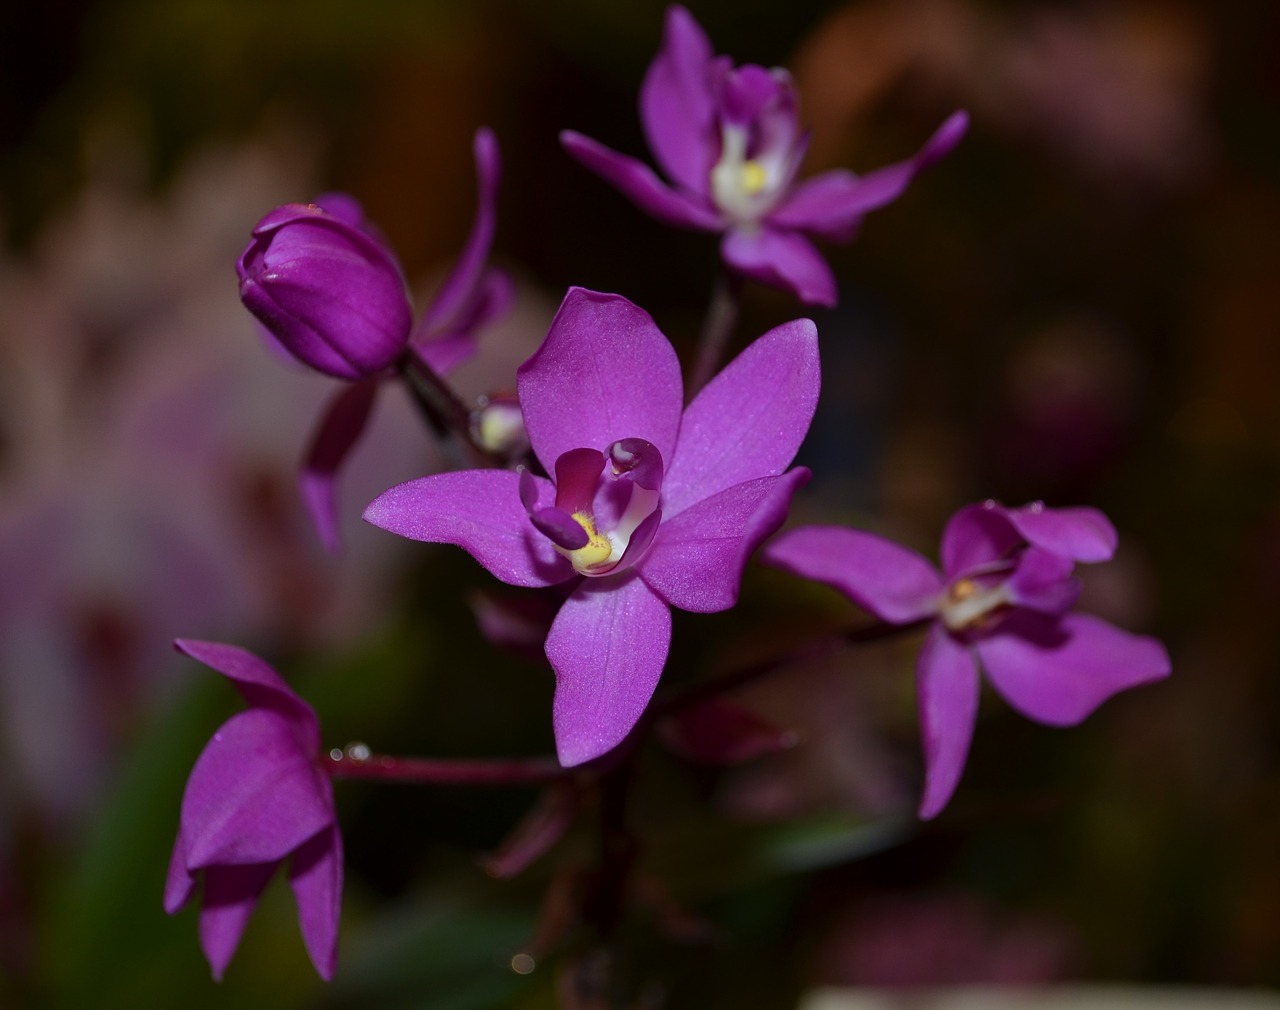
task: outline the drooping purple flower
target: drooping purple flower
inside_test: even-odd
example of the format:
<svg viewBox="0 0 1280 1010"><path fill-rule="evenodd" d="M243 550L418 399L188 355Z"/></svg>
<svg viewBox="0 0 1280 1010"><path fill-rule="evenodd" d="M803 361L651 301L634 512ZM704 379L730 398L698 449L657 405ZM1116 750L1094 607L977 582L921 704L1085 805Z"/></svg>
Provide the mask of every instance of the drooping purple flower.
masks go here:
<svg viewBox="0 0 1280 1010"><path fill-rule="evenodd" d="M164 899L165 910L172 915L190 900L202 875L204 884L199 923L200 941L215 978L219 980L235 951L258 898L278 866L289 859L289 879L296 898L302 935L308 953L319 975L328 981L335 971L343 875L342 842L334 810L332 782L321 766L319 725L314 713L265 662L240 648L216 643L179 639L176 648L229 678L251 707L222 724L196 761L182 800L179 831L170 864Z"/></svg>
<svg viewBox="0 0 1280 1010"><path fill-rule="evenodd" d="M662 46L642 84L638 108L650 149L671 184L664 183L647 165L573 131L562 131L561 142L572 156L626 194L646 212L671 225L722 234L721 251L725 263L740 274L789 291L807 303L833 306L836 302L835 276L805 233L837 242L851 239L865 214L895 200L919 172L951 152L967 129L967 114L954 112L913 158L858 176L846 170L829 171L799 183L795 179L807 146L807 136L799 127L797 96L788 72L754 65L734 66L728 57L715 56L705 33L685 8L673 5L667 9Z"/></svg>
<svg viewBox="0 0 1280 1010"><path fill-rule="evenodd" d="M979 663L998 692L1021 714L1048 725L1076 725L1116 692L1169 675L1171 662L1163 645L1153 638L1131 634L1092 616L1070 612L1080 591L1072 572L1075 563L1108 560L1117 546L1116 530L1101 512L1091 508L1047 508L1037 502L1014 510L991 501L962 508L948 523L941 542L942 572L916 553L870 533L841 527L811 526L788 531L765 548L764 560L795 573L833 586L878 617L893 624L932 620L916 666L926 769L920 817L931 818L942 810L955 790L969 751L979 698Z"/></svg>
<svg viewBox="0 0 1280 1010"><path fill-rule="evenodd" d="M551 478L500 470L471 470L429 476L392 488L368 506L366 521L413 539L460 545L504 583L532 587L575 582L552 624L544 649L557 675L553 722L560 761L572 766L597 757L618 744L642 715L665 664L671 629L670 606L701 613L727 609L736 602L742 568L753 549L782 522L793 491L809 477L805 468L787 469L812 420L819 387L816 328L802 319L777 327L751 344L682 410L682 379L675 351L647 314L624 298L574 288L567 294L540 349L518 370L518 394L533 452Z"/></svg>

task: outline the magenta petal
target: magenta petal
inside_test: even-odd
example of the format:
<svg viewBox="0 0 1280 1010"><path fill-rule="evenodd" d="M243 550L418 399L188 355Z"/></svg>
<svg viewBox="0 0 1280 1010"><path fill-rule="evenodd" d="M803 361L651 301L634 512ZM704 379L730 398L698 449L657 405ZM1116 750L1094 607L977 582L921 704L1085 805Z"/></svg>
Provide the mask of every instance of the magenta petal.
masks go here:
<svg viewBox="0 0 1280 1010"><path fill-rule="evenodd" d="M294 855L289 875L298 909L300 930L308 953L321 979L331 980L336 969L338 933L344 873L341 834L335 823L329 830L322 832L299 848Z"/></svg>
<svg viewBox="0 0 1280 1010"><path fill-rule="evenodd" d="M300 481L300 490L303 502L326 549L335 553L340 547L336 494L337 472L365 430L380 381L378 377L371 377L343 388L330 402L304 457Z"/></svg>
<svg viewBox="0 0 1280 1010"><path fill-rule="evenodd" d="M912 551L871 533L835 526L809 526L787 531L766 545L762 553L763 560L805 578L812 579L834 587L874 615L891 623L907 623L936 614L944 584L937 570L924 558Z"/></svg>
<svg viewBox="0 0 1280 1010"><path fill-rule="evenodd" d="M739 228L725 232L721 246L722 257L730 267L759 282L788 291L805 303L833 307L838 302L835 278L828 264L811 242L798 232L771 228L766 225L748 230Z"/></svg>
<svg viewBox="0 0 1280 1010"><path fill-rule="evenodd" d="M815 410L821 384L816 326L808 319L799 319L774 328L747 347L700 392L685 412L676 453L669 466L663 486L663 510L670 518L691 504L745 480L781 473L789 466L807 432Z"/></svg>
<svg viewBox="0 0 1280 1010"><path fill-rule="evenodd" d="M640 117L650 148L663 171L675 182L698 195L706 195L710 170L718 152L714 98L712 92L713 50L705 33L686 9L675 4L667 9L661 48L647 72L640 91L639 103Z"/></svg>
<svg viewBox="0 0 1280 1010"><path fill-rule="evenodd" d="M1012 706L1027 717L1046 724L1065 726L1080 722L1109 697L1122 690L1168 676L1171 662L1163 645L1155 639L1126 632L1090 615L1069 614L1057 619L1022 609L1012 612L991 636L974 643L991 682Z"/></svg>
<svg viewBox="0 0 1280 1010"><path fill-rule="evenodd" d="M560 762L565 766L575 766L608 752L628 734L643 713L663 671L669 646L671 626L670 608L641 579L630 575L585 580L563 605L551 629L544 648L557 676L553 706L553 725Z"/></svg>
<svg viewBox="0 0 1280 1010"><path fill-rule="evenodd" d="M648 314L621 296L571 288L552 322L543 345L517 371L517 389L530 442L544 468L551 474L562 453L584 447L605 451L615 441L633 437L646 439L657 447L663 459L670 459L679 429L683 394L680 367L675 351Z"/></svg>
<svg viewBox="0 0 1280 1010"><path fill-rule="evenodd" d="M1081 589L1079 582L1071 576L1075 564L1070 558L1036 546L1030 546L1021 552L1017 562L1017 567L1006 583L1013 603L1023 607L1051 614L1060 614L1068 610L1075 604Z"/></svg>
<svg viewBox="0 0 1280 1010"><path fill-rule="evenodd" d="M453 544L467 550L486 570L505 583L521 586L545 586L571 578L574 569L530 523L519 491L520 475L506 470L470 470L431 475L393 487L378 497L365 510L364 519L374 525L414 540ZM552 493L546 478L531 478L545 488L543 496L549 500Z"/></svg>
<svg viewBox="0 0 1280 1010"><path fill-rule="evenodd" d="M173 849L167 874L163 903L164 910L171 915L175 913L189 901L195 889L196 877L187 869L185 840L180 829Z"/></svg>
<svg viewBox="0 0 1280 1010"><path fill-rule="evenodd" d="M943 531L940 550L943 574L949 579L962 576L974 569L1008 557L1023 540L1007 517L1007 510L992 501L964 507L952 516Z"/></svg>
<svg viewBox="0 0 1280 1010"><path fill-rule="evenodd" d="M1030 543L1074 560L1084 562L1099 562L1112 558L1118 544L1118 535L1113 525L1101 511L1091 507L1047 508L1037 503L1019 508L1006 510L1007 516L1021 535Z"/></svg>
<svg viewBox="0 0 1280 1010"><path fill-rule="evenodd" d="M614 151L583 135L568 130L560 132L560 140L565 150L580 163L618 189L647 213L664 223L679 227L708 231L720 231L722 224L719 215L705 198L670 189L645 163Z"/></svg>
<svg viewBox="0 0 1280 1010"><path fill-rule="evenodd" d="M951 637L941 625L934 625L925 639L917 664L918 699L925 764L925 786L918 813L923 820L933 818L946 806L954 792L964 768L976 720L980 686L976 661L969 649Z"/></svg>
<svg viewBox="0 0 1280 1010"><path fill-rule="evenodd" d="M801 466L781 476L764 477L740 483L684 510L679 516L663 521L648 553L638 565L643 578L665 601L683 610L704 613L725 610L736 604L743 567L751 552L784 521L792 493L809 479L809 471Z"/></svg>
<svg viewBox="0 0 1280 1010"><path fill-rule="evenodd" d="M189 871L217 865L259 863L281 859L333 821L331 786L300 745L295 724L271 709L254 708L235 715L220 727L198 758L184 792L181 809L181 831L186 843L186 860Z"/></svg>
<svg viewBox="0 0 1280 1010"><path fill-rule="evenodd" d="M851 172L839 170L822 174L799 184L768 217L769 222L777 226L802 229L832 239L846 239L863 215L896 200L919 173L949 153L961 140L968 127L968 113L959 111L950 115L913 158L858 176Z"/></svg>
<svg viewBox="0 0 1280 1010"><path fill-rule="evenodd" d="M294 693L289 686L271 666L255 655L239 647L226 644L188 639L176 639L173 644L176 649L227 677L250 705L270 709L294 721L295 732L302 732L301 727L308 727L304 749L312 753L318 753L320 745L318 722L312 708Z"/></svg>
<svg viewBox="0 0 1280 1010"><path fill-rule="evenodd" d="M205 873L203 902L199 917L200 941L215 980L221 980L227 966L233 956L260 895L275 870L277 862L256 865L211 867Z"/></svg>

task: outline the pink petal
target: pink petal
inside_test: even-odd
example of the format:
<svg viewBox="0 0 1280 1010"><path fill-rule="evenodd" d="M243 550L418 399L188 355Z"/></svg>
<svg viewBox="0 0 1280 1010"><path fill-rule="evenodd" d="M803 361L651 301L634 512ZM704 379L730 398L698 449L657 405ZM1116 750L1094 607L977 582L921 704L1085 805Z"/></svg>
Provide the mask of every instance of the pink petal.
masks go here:
<svg viewBox="0 0 1280 1010"><path fill-rule="evenodd" d="M1019 556L1016 569L1007 581L1011 601L1019 606L1050 614L1060 614L1070 609L1079 597L1081 587L1078 580L1072 577L1074 563L1070 558L1036 546L1028 546Z"/></svg>
<svg viewBox="0 0 1280 1010"><path fill-rule="evenodd" d="M966 506L953 515L944 529L941 544L942 569L947 579L954 579L974 569L1008 557L1014 548L1021 544L1023 539L1009 520L1005 509L993 501Z"/></svg>
<svg viewBox="0 0 1280 1010"><path fill-rule="evenodd" d="M167 874L163 903L164 910L170 915L174 914L190 900L196 886L196 877L187 867L185 840L180 829L172 852Z"/></svg>
<svg viewBox="0 0 1280 1010"><path fill-rule="evenodd" d="M294 855L289 875L298 909L300 931L310 958L321 978L331 980L336 970L338 935L344 872L341 834L335 822L330 830L322 832L302 846Z"/></svg>
<svg viewBox="0 0 1280 1010"><path fill-rule="evenodd" d="M210 867L205 873L203 902L199 917L199 931L201 946L210 965L214 979L220 981L239 943L249 919L262 892L276 868L277 862L255 865Z"/></svg>
<svg viewBox="0 0 1280 1010"><path fill-rule="evenodd" d="M958 110L947 119L912 158L858 176L846 170L827 172L801 183L767 218L770 223L780 227L802 229L830 239L847 239L864 215L897 199L919 173L948 154L961 140L968 127L968 114Z"/></svg>
<svg viewBox="0 0 1280 1010"><path fill-rule="evenodd" d="M561 144L572 157L619 190L647 213L666 224L703 231L719 231L723 226L719 215L706 198L696 193L687 194L671 189L644 163L614 151L583 135L567 130L560 133Z"/></svg>
<svg viewBox="0 0 1280 1010"><path fill-rule="evenodd" d="M467 550L480 564L501 581L517 586L545 586L560 582L574 575L572 565L555 551L550 542L533 528L520 498L518 473L501 470L471 470L432 475L393 487L374 500L363 513L366 522L414 540L453 544ZM544 489L543 497L549 501L553 492L546 478L535 478Z"/></svg>
<svg viewBox="0 0 1280 1010"><path fill-rule="evenodd" d="M1050 551L1079 562L1097 562L1109 560L1113 556L1118 544L1118 535L1113 525L1101 511L1091 507L1047 508L1038 502L1019 508L1005 510L1007 516L1021 535L1029 542Z"/></svg>
<svg viewBox="0 0 1280 1010"><path fill-rule="evenodd" d="M639 106L641 120L649 146L662 169L674 181L699 196L706 196L711 168L718 153L719 138L716 133L715 102L711 87L714 68L713 50L705 33L686 9L674 4L667 9L661 48L647 72L640 90Z"/></svg>
<svg viewBox="0 0 1280 1010"><path fill-rule="evenodd" d="M662 508L668 517L711 495L746 480L780 474L790 465L811 424L821 384L816 328L810 320L799 319L774 328L747 347L704 388L685 411L675 455L663 457L671 460L663 486Z"/></svg>
<svg viewBox="0 0 1280 1010"><path fill-rule="evenodd" d="M181 804L181 833L185 840L187 869L192 871L215 865L260 863L280 860L333 821L332 787L300 745L295 725L273 710L256 708L237 714L221 726L199 756L189 778Z"/></svg>
<svg viewBox="0 0 1280 1010"><path fill-rule="evenodd" d="M1151 637L1133 635L1090 615L1068 614L1058 619L1026 610L1012 611L991 635L974 643L991 682L1013 707L1027 717L1046 724L1064 726L1079 723L1107 699L1122 690L1168 676L1171 662L1163 645Z"/></svg>
<svg viewBox="0 0 1280 1010"><path fill-rule="evenodd" d="M944 583L934 566L915 552L868 532L835 526L807 526L785 532L766 545L762 554L763 560L800 576L830 585L879 618L894 623L907 623L936 614Z"/></svg>
<svg viewBox="0 0 1280 1010"><path fill-rule="evenodd" d="M786 290L805 303L833 307L838 303L835 277L825 260L809 240L796 231L782 230L765 225L749 229L734 229L725 233L721 246L722 257L728 265L746 276L765 284Z"/></svg>
<svg viewBox="0 0 1280 1010"><path fill-rule="evenodd" d="M624 739L642 715L663 671L670 641L671 619L667 604L634 575L585 580L563 605L549 633L544 650L556 673L557 681L553 704L553 725L560 763L571 767L604 755Z"/></svg>
<svg viewBox="0 0 1280 1010"><path fill-rule="evenodd" d="M671 458L680 424L682 393L680 365L674 350L648 314L621 296L570 288L541 347L517 372L517 389L530 442L545 470L551 474L561 454L582 447L604 450L615 441L631 437L642 438L656 445L664 460Z"/></svg>
<svg viewBox="0 0 1280 1010"><path fill-rule="evenodd" d="M349 453L365 430L380 382L379 378L371 377L343 388L329 403L304 457L300 481L300 490L303 502L326 549L335 553L340 547L336 493L337 474Z"/></svg>
<svg viewBox="0 0 1280 1010"><path fill-rule="evenodd" d="M950 636L941 625L934 625L925 639L917 664L918 699L925 761L925 785L918 816L927 820L935 816L946 806L954 792L964 768L976 720L980 685L976 663L970 650Z"/></svg>
<svg viewBox="0 0 1280 1010"><path fill-rule="evenodd" d="M735 485L683 511L678 517L663 520L648 554L639 563L640 574L650 587L674 607L693 612L718 612L732 607L737 600L743 567L751 552L784 521L792 493L809 479L809 470L798 467L783 475L760 478Z"/></svg>
<svg viewBox="0 0 1280 1010"><path fill-rule="evenodd" d="M249 704L270 709L293 721L295 732L303 734L304 748L310 753L318 753L320 745L318 722L312 708L294 693L290 687L270 665L251 653L239 647L220 643L178 638L173 644L177 650L206 665L230 679Z"/></svg>

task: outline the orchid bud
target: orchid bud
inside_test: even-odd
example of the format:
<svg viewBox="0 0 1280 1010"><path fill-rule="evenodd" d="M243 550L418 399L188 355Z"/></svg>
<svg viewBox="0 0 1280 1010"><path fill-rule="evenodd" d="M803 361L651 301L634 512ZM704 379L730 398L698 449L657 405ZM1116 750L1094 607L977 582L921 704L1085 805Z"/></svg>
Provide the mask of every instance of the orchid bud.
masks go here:
<svg viewBox="0 0 1280 1010"><path fill-rule="evenodd" d="M356 380L378 372L393 364L405 348L412 325L412 314L399 264L381 242L343 216L313 204L287 204L264 216L255 227L249 244L237 262L241 301L293 356L317 370L341 379Z"/></svg>

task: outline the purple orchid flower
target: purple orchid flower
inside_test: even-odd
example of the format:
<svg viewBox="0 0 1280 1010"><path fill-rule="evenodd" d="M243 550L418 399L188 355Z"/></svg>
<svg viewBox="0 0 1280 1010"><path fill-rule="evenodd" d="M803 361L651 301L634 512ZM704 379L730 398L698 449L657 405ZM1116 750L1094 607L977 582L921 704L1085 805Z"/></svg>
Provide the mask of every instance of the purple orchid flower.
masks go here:
<svg viewBox="0 0 1280 1010"><path fill-rule="evenodd" d="M645 211L667 224L722 234L721 254L729 268L760 282L785 289L807 303L832 306L837 302L835 275L804 232L835 241L851 240L864 215L895 200L918 173L949 153L967 131L967 113L954 112L913 158L858 176L846 170L829 171L797 184L795 180L807 146L807 136L799 128L797 95L787 71L750 65L735 67L727 56L715 56L707 36L685 7L672 6L667 9L662 46L641 87L639 113L650 148L672 185L666 185L648 166L573 131L562 131L561 142L573 157L626 194Z"/></svg>
<svg viewBox="0 0 1280 1010"><path fill-rule="evenodd" d="M878 617L892 623L933 622L918 658L917 676L926 770L920 817L937 816L952 796L964 767L977 714L980 663L994 687L1020 713L1043 724L1076 725L1116 692L1168 676L1171 662L1163 645L1153 638L1134 635L1089 615L1070 613L1081 588L1072 574L1074 563L1109 560L1118 542L1115 530L1103 514L1092 508L1048 509L1038 502L1015 510L989 501L964 507L948 523L941 542L942 573L920 555L870 533L839 527L811 526L787 532L765 548L764 560L794 573L833 586Z"/></svg>
<svg viewBox="0 0 1280 1010"><path fill-rule="evenodd" d="M339 547L336 483L339 470L368 425L378 391L389 374L388 369L406 350L442 376L475 355L475 333L506 313L514 297L514 285L508 272L486 265L496 225L496 201L500 175L500 157L496 138L489 129L476 132L474 143L478 193L476 217L461 256L423 312L420 322L410 332L407 320L394 351L380 356L371 363L377 366L347 374L321 368L340 378L352 379L352 384L336 394L325 410L304 458L300 482L302 498L325 546L333 552ZM366 220L359 202L344 193L330 193L317 199L315 207L345 228L355 231L380 249L399 275L400 268L380 232ZM384 294L380 289L370 289L364 297ZM346 281L355 286L360 276L352 274Z"/></svg>
<svg viewBox="0 0 1280 1010"><path fill-rule="evenodd" d="M782 522L793 491L809 478L805 468L787 470L812 420L820 385L815 326L805 319L777 327L750 345L682 410L682 379L675 351L647 314L624 298L574 288L567 294L540 349L519 368L517 391L532 449L551 480L526 471L472 470L428 476L390 489L366 509L365 520L406 537L462 546L500 581L531 588L574 582L545 639L545 652L557 675L553 722L560 762L569 767L597 757L620 743L642 715L665 665L671 630L670 606L699 613L724 610L735 604L745 558Z"/></svg>
<svg viewBox="0 0 1280 1010"><path fill-rule="evenodd" d="M235 646L180 639L176 648L229 678L251 707L223 724L197 759L182 799L180 826L169 869L164 898L164 909L172 915L192 898L199 875L204 876L204 893L199 919L200 941L215 978L219 980L235 951L258 898L279 864L290 858L289 879L296 898L303 941L317 971L326 981L334 975L343 877L342 842L335 814L331 780L322 768L318 720L313 712L264 661Z"/></svg>

